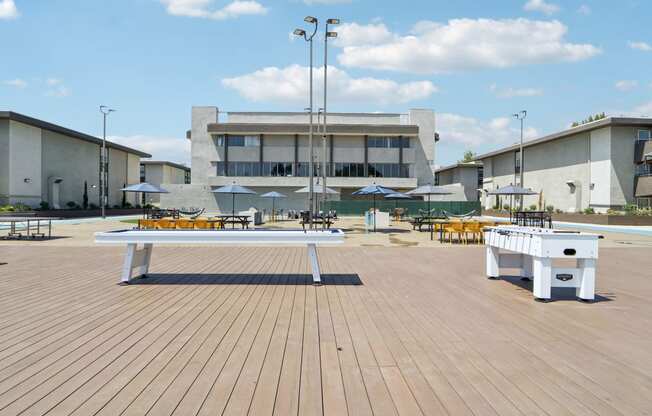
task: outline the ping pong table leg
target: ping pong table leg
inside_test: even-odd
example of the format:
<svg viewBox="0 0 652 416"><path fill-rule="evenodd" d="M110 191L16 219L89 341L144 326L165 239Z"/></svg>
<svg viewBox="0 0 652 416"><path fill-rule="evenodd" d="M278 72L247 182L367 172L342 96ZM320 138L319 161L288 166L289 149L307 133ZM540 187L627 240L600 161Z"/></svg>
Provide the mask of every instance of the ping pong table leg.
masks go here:
<svg viewBox="0 0 652 416"><path fill-rule="evenodd" d="M146 277L148 273L151 260L151 257L153 245L152 243L145 243L143 249L143 259L141 269L142 277Z"/></svg>
<svg viewBox="0 0 652 416"><path fill-rule="evenodd" d="M522 264L521 271L521 279L524 280L528 280L526 281L532 280L533 274L533 260L531 256L526 254L521 254L522 258L521 260Z"/></svg>
<svg viewBox="0 0 652 416"><path fill-rule="evenodd" d="M533 294L536 300L546 301L550 300L551 295L552 273L552 259L549 258L533 257Z"/></svg>
<svg viewBox="0 0 652 416"><path fill-rule="evenodd" d="M499 260L500 256L498 248L488 245L486 247L486 274L488 278L493 279L500 277L499 264Z"/></svg>
<svg viewBox="0 0 652 416"><path fill-rule="evenodd" d="M313 283L317 285L321 285L321 279L319 263L317 254L316 245L314 244L308 244L308 253L310 261L312 274L313 278Z"/></svg>
<svg viewBox="0 0 652 416"><path fill-rule="evenodd" d="M136 255L137 244L127 244L127 249L123 266L122 275L120 284L125 285L129 284L132 275L132 271L134 264L135 255Z"/></svg>

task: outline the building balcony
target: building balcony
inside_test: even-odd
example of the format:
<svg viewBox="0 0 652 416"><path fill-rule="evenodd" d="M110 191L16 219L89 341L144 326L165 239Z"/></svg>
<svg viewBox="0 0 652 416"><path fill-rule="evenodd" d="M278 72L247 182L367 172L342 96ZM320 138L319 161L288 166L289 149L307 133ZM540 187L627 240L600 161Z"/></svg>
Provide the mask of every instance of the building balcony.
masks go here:
<svg viewBox="0 0 652 416"><path fill-rule="evenodd" d="M652 197L652 174L647 176L637 176L635 179L635 197L639 198L643 198Z"/></svg>

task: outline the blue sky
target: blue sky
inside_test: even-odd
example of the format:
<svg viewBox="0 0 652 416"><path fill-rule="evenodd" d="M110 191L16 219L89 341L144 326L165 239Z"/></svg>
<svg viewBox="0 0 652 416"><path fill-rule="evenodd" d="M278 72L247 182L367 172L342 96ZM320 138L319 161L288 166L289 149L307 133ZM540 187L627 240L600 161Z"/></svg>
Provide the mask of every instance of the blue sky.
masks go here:
<svg viewBox="0 0 652 416"><path fill-rule="evenodd" d="M443 165L456 161L467 148L480 153L510 144L518 139L518 124L509 115L527 108L526 135L531 138L559 130L592 113L652 115L652 34L649 30L652 2L630 0L614 1L572 0L437 1L309 0L0 0L0 39L4 40L0 63L0 109L16 111L98 136L101 131L100 103L112 106L119 110L110 116L109 135L115 140L153 153L155 157L188 163L189 144L183 137L190 124L191 105L214 105L225 111L299 111L306 106L307 49L305 43L290 36L306 15L341 18L340 37L329 48L329 111L406 112L410 108L433 108L437 114L437 128L442 136L436 163ZM315 45L315 64L322 66L322 38Z"/></svg>

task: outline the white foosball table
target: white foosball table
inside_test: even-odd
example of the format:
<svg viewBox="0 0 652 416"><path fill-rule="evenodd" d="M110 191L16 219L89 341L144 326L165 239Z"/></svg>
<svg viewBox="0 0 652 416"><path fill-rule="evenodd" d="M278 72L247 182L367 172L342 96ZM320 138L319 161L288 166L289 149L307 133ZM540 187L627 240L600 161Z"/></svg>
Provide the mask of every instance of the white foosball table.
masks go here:
<svg viewBox="0 0 652 416"><path fill-rule="evenodd" d="M500 268L521 268L521 277L533 280L533 294L536 300L545 301L551 300L551 287L570 287L576 289L576 295L580 300L594 301L596 264L598 256L598 239L602 237L596 234L529 227L507 226L485 227L486 261L486 273L489 278L496 278L500 276ZM576 259L575 267L555 267L552 262L556 259Z"/></svg>
<svg viewBox="0 0 652 416"><path fill-rule="evenodd" d="M272 246L277 245L306 246L312 273L313 281L316 285L321 283L321 276L316 246L340 244L344 241L344 232L338 229L320 230L138 230L134 229L95 233L95 242L99 244L119 244L126 245L127 249L122 271L121 284L129 284L132 278L147 276L154 244L183 245L187 244L230 245L251 245Z"/></svg>

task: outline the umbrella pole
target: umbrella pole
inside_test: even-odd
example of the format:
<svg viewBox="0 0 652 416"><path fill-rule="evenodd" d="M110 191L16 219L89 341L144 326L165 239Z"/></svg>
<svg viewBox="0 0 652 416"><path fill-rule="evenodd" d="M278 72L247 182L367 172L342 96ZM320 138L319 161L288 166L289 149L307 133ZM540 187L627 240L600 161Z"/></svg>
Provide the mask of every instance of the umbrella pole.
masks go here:
<svg viewBox="0 0 652 416"><path fill-rule="evenodd" d="M275 218L274 214L275 208L275 198L272 198L272 205L273 203L272 210L272 222L275 222Z"/></svg>
<svg viewBox="0 0 652 416"><path fill-rule="evenodd" d="M374 193L373 195L373 209L374 219L373 217L374 225L374 234L376 231L376 207L375 200L376 202L375 195Z"/></svg>
<svg viewBox="0 0 652 416"><path fill-rule="evenodd" d="M236 228L235 227L235 193L232 193L232 221L232 229Z"/></svg>

